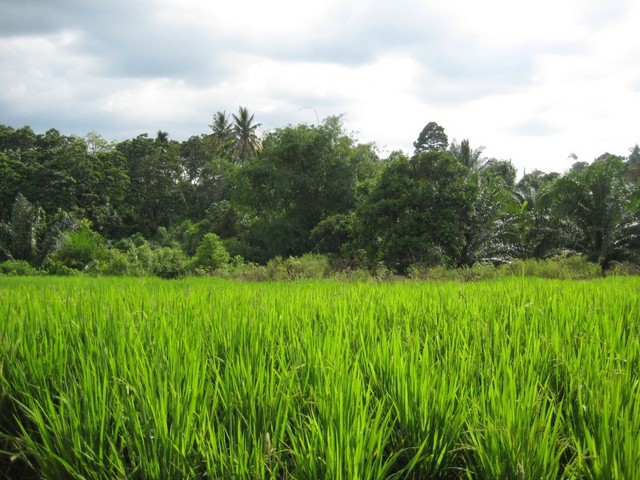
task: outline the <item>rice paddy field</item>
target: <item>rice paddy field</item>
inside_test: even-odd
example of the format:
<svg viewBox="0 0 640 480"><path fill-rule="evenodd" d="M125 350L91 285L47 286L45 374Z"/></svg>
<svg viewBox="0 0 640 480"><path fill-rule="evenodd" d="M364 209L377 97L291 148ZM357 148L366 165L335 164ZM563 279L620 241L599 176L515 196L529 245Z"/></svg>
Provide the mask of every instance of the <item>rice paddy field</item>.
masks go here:
<svg viewBox="0 0 640 480"><path fill-rule="evenodd" d="M479 479L638 478L640 460L640 278L611 278L580 282L511 278L473 283L345 283L326 281L255 283L205 279L163 281L154 279L0 278L0 478L93 479L429 479Z"/></svg>

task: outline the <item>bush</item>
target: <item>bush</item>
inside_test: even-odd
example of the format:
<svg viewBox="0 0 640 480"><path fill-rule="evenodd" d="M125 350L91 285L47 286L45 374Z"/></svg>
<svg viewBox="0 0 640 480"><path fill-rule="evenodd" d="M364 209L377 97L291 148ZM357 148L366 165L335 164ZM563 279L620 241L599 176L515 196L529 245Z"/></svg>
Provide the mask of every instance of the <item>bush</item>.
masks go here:
<svg viewBox="0 0 640 480"><path fill-rule="evenodd" d="M206 273L213 272L230 263L231 258L223 243L217 235L212 233L205 234L197 248L193 261L193 267Z"/></svg>
<svg viewBox="0 0 640 480"><path fill-rule="evenodd" d="M8 260L0 263L0 275L15 276L27 276L38 275L40 272L30 265L27 261L23 260Z"/></svg>
<svg viewBox="0 0 640 480"><path fill-rule="evenodd" d="M162 247L153 251L152 272L156 276L167 279L183 277L188 273L189 260L185 253L180 250L169 247Z"/></svg>
<svg viewBox="0 0 640 480"><path fill-rule="evenodd" d="M576 255L563 255L543 260L529 259L524 260L516 259L509 263L496 267L491 263L476 263L472 267L448 268L444 266L428 267L423 267L415 265L409 267L407 271L409 278L421 280L446 281L456 281L463 282L484 280L507 276L516 276L537 277L555 279L569 279L578 280L596 278L601 274L600 265L588 261L585 257Z"/></svg>
<svg viewBox="0 0 640 480"><path fill-rule="evenodd" d="M284 260L280 257L276 257L268 262L266 266L266 272L267 278L275 280L292 280L316 278L316 279L329 277L330 273L329 260L325 255L311 254L306 254L300 257L290 257Z"/></svg>
<svg viewBox="0 0 640 480"><path fill-rule="evenodd" d="M114 244L114 248L110 250L105 263L104 273L108 275L123 275L138 276L153 275L153 270L154 254L148 242L140 234L136 234L129 238L122 239ZM122 253L126 258L121 257L118 253Z"/></svg>
<svg viewBox="0 0 640 480"><path fill-rule="evenodd" d="M115 249L110 249L101 270L102 274L110 276L144 276L149 274L148 270L143 266L136 256L131 254L131 252L124 253ZM138 249L134 248L134 252Z"/></svg>
<svg viewBox="0 0 640 480"><path fill-rule="evenodd" d="M86 271L96 266L106 255L106 249L104 245L104 238L98 233L90 229L89 224L84 224L80 229L74 232L68 231L63 233L59 247L53 255L51 260L52 264L60 264L68 268L82 271Z"/></svg>
<svg viewBox="0 0 640 480"><path fill-rule="evenodd" d="M640 268L638 265L628 262L613 262L605 273L609 276L631 276L640 275Z"/></svg>
<svg viewBox="0 0 640 480"><path fill-rule="evenodd" d="M370 282L375 279L368 270L364 268L354 268L352 269L342 269L334 271L331 277L337 280L343 281L356 282Z"/></svg>
<svg viewBox="0 0 640 480"><path fill-rule="evenodd" d="M71 268L58 261L59 260L51 259L47 265L46 270L48 274L60 276L81 276L82 272L76 269Z"/></svg>
<svg viewBox="0 0 640 480"><path fill-rule="evenodd" d="M579 280L595 278L601 275L601 268L598 264L590 262L583 256L577 255L560 255L548 259L540 260L533 259L517 260L499 267L499 271L500 275L518 276L531 276L556 279L570 279Z"/></svg>

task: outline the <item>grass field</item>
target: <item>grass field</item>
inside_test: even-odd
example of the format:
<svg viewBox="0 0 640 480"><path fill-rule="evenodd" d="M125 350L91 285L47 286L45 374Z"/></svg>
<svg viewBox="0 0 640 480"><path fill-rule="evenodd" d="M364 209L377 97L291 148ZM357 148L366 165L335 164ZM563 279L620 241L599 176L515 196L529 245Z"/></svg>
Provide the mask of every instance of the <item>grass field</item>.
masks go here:
<svg viewBox="0 0 640 480"><path fill-rule="evenodd" d="M98 479L259 478L337 479L424 478L574 478L637 479L640 451L640 279L627 277L578 282L512 278L474 283L341 283L334 281L255 283L202 279L163 281L154 279L0 278L0 478Z"/></svg>

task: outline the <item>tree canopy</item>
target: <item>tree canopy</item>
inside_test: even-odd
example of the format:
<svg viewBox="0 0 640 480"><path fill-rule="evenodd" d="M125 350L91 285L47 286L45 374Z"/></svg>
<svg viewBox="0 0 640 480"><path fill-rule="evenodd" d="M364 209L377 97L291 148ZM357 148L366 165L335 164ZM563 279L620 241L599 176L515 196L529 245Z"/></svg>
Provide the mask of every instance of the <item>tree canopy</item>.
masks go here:
<svg viewBox="0 0 640 480"><path fill-rule="evenodd" d="M110 272L148 271L171 277L196 268L203 271L220 268L237 258L263 264L277 257L300 256L310 252L326 253L336 266L384 268L404 274L413 266L470 266L479 262L503 263L526 258L542 259L559 254L579 254L607 269L616 262L640 262L639 146L633 146L625 158L605 153L590 163L576 160L568 173L532 171L519 178L511 161L483 157L484 147L472 148L468 140L449 142L443 127L429 121L417 137L411 158L399 150L381 159L374 144L361 144L344 130L341 117L328 117L316 125L300 124L276 128L261 135L255 117L243 106L234 114L216 111L208 132L178 142L163 130L118 142L107 142L95 131L83 137L64 135L54 128L38 134L27 126L17 129L0 124L0 261L21 261L56 272L90 269L99 262Z"/></svg>

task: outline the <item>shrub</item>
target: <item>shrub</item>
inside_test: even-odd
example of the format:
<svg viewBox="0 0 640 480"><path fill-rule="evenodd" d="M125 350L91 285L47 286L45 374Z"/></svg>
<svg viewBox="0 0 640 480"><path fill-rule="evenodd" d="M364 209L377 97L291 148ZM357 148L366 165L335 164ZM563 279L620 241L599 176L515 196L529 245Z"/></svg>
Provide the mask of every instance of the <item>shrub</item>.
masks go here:
<svg viewBox="0 0 640 480"><path fill-rule="evenodd" d="M601 275L601 269L599 265L588 261L584 256L576 255L560 255L548 259L540 260L533 259L519 260L515 260L508 264L500 266L498 270L500 275L515 276L530 276L555 279L569 279L580 280L584 279L595 278Z"/></svg>
<svg viewBox="0 0 640 480"><path fill-rule="evenodd" d="M48 274L60 276L78 276L83 275L81 271L67 266L55 259L51 259L47 264L46 271Z"/></svg>
<svg viewBox="0 0 640 480"><path fill-rule="evenodd" d="M205 272L212 272L217 270L230 262L231 258L228 251L225 249L224 245L218 235L211 233L205 234L197 248L193 261L193 266Z"/></svg>
<svg viewBox="0 0 640 480"><path fill-rule="evenodd" d="M0 275L17 276L30 276L39 274L40 273L25 260L8 260L0 263Z"/></svg>
<svg viewBox="0 0 640 480"><path fill-rule="evenodd" d="M564 255L542 260L530 259L523 260L517 259L496 268L492 263L476 263L472 267L450 268L444 266L426 267L418 265L411 265L406 272L409 278L421 280L446 281L457 281L461 282L485 280L495 278L509 276L516 276L537 277L555 279L570 279L579 280L599 277L601 271L599 265L588 261L585 257L576 255Z"/></svg>
<svg viewBox="0 0 640 480"><path fill-rule="evenodd" d="M276 257L268 262L266 266L266 273L268 278L275 280L295 280L309 278L324 278L328 277L330 273L329 260L325 255L313 254L306 254L300 257L290 257L283 259L280 257Z"/></svg>
<svg viewBox="0 0 640 480"><path fill-rule="evenodd" d="M612 262L609 269L605 272L609 276L623 276L640 275L640 268L638 265L628 262Z"/></svg>
<svg viewBox="0 0 640 480"><path fill-rule="evenodd" d="M143 276L148 274L148 270L142 265L137 256L131 254L131 251L124 253L115 249L110 249L101 270L102 274L110 276ZM137 249L135 247L133 251L134 253Z"/></svg>
<svg viewBox="0 0 640 480"><path fill-rule="evenodd" d="M152 272L156 276L167 279L183 277L187 274L188 268L189 260L185 253L180 250L169 247L162 247L153 251Z"/></svg>
<svg viewBox="0 0 640 480"><path fill-rule="evenodd" d="M71 231L64 232L61 239L60 245L52 257L52 263L58 263L68 268L83 271L88 270L105 257L106 253L106 249L104 245L104 238L98 233L90 229L89 224L84 224L80 229L75 232Z"/></svg>

